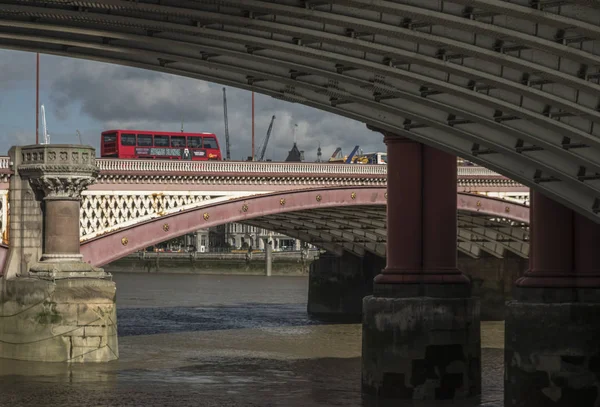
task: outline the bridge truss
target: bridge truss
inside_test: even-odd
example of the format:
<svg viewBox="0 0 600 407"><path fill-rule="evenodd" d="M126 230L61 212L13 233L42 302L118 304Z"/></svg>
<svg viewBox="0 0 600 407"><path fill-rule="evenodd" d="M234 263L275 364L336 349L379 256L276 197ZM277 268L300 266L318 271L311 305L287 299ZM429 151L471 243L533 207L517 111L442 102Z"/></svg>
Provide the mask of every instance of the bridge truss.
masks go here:
<svg viewBox="0 0 600 407"><path fill-rule="evenodd" d="M546 194L592 219L600 221L600 116L598 95L600 90L600 4L590 0L568 0L553 2L533 0L425 0L416 2L408 0L217 0L213 1L165 0L158 3L151 0L126 1L2 0L0 4L0 47L109 62L217 82L303 104L358 120L376 128L421 141L481 164Z"/></svg>

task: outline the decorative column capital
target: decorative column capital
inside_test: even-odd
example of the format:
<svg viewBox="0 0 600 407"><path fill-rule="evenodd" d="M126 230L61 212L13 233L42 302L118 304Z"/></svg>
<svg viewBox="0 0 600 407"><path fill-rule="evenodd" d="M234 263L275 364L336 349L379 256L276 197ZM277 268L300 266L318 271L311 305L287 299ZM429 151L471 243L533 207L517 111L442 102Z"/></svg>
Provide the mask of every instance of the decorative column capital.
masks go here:
<svg viewBox="0 0 600 407"><path fill-rule="evenodd" d="M51 199L74 200L80 199L82 191L95 182L95 177L82 175L61 175L54 174L50 175L43 175L37 178L30 178L30 183L34 189L42 191L46 200Z"/></svg>
<svg viewBox="0 0 600 407"><path fill-rule="evenodd" d="M57 199L67 200L80 199L81 192L95 182L99 172L95 157L95 150L92 146L70 145L30 145L21 148L20 163L17 167L19 174L28 178L30 183L33 188L43 193L45 199Z"/></svg>

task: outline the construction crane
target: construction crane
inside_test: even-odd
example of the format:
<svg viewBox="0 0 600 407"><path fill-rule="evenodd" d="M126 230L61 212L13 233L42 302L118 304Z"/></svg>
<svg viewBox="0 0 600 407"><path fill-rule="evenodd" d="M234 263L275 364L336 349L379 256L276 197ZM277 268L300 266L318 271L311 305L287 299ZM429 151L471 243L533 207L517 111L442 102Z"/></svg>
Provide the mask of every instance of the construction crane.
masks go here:
<svg viewBox="0 0 600 407"><path fill-rule="evenodd" d="M77 128L76 133L79 139L79 143L82 144L83 144L82 141L82 137L80 132Z"/></svg>
<svg viewBox="0 0 600 407"><path fill-rule="evenodd" d="M260 154L258 162L259 161L263 161L264 159L267 147L269 141L273 126L274 121L276 117L274 114L271 119L271 121L267 131L265 139L260 149Z"/></svg>
<svg viewBox="0 0 600 407"><path fill-rule="evenodd" d="M346 158L345 162L346 164L350 164L353 162L353 158L356 154L359 149L359 147L357 144L352 151Z"/></svg>
<svg viewBox="0 0 600 407"><path fill-rule="evenodd" d="M43 142L40 144L50 144L50 136L47 131L47 126L45 114L45 109L43 103L40 108L41 112L42 125L43 133Z"/></svg>
<svg viewBox="0 0 600 407"><path fill-rule="evenodd" d="M226 93L226 89L227 88L223 87L223 95L224 117L225 134L226 148L226 160L230 160L230 143L228 125L227 103Z"/></svg>
<svg viewBox="0 0 600 407"><path fill-rule="evenodd" d="M329 159L329 161L331 161L335 160L342 151L342 147L337 147Z"/></svg>

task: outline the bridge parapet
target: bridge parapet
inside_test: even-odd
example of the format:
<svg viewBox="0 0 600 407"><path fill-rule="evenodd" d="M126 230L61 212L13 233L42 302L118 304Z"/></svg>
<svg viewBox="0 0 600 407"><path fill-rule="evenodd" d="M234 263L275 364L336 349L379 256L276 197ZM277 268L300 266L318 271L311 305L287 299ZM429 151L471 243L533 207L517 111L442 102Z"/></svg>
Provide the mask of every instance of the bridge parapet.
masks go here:
<svg viewBox="0 0 600 407"><path fill-rule="evenodd" d="M330 163L314 163L304 162L300 163L284 162L259 162L237 161L194 161L172 160L133 160L111 159L99 159L98 164L100 171L109 172L135 172L146 173L150 172L167 173L224 173L229 174L234 173L257 174L286 174L343 175L386 175L387 169L385 165L345 165Z"/></svg>
<svg viewBox="0 0 600 407"><path fill-rule="evenodd" d="M171 160L134 160L112 159L98 159L97 163L100 171L108 173L146 173L150 172L159 173L220 173L231 174L235 173L252 174L284 174L329 175L360 175L383 176L387 175L387 166L366 164L348 165L324 162L325 163L309 162L296 163L288 162L259 162L237 161L193 161ZM492 177L507 178L489 169L478 166L463 166L458 168L458 177Z"/></svg>

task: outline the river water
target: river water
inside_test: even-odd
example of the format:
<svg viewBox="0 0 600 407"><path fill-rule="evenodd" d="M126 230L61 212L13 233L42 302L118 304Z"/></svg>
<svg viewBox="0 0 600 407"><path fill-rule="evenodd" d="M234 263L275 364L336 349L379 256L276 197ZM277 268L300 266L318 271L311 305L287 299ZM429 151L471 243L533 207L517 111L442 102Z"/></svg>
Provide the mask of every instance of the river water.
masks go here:
<svg viewBox="0 0 600 407"><path fill-rule="evenodd" d="M0 406L274 406L438 406L442 403L425 404L378 403L360 400L361 324L325 324L310 320L306 313L308 279L304 277L277 277L153 274L116 274L120 360L104 364L44 364L0 360ZM483 396L475 406L502 406L503 346L503 323L482 323Z"/></svg>

